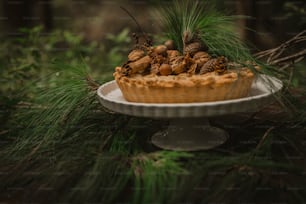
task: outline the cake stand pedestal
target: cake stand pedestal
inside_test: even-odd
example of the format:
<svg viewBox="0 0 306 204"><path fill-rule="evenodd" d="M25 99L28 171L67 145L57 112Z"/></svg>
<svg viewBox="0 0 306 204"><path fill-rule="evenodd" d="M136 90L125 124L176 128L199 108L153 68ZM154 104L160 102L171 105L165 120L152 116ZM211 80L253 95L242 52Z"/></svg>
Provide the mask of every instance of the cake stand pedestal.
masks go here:
<svg viewBox="0 0 306 204"><path fill-rule="evenodd" d="M227 132L219 128L210 125L208 121L209 117L226 115L244 112L253 112L272 102L276 98L275 94L282 88L282 82L273 77L265 75L258 75L254 81L250 92L247 97L237 99L212 102L190 103L143 103L129 102L125 100L120 90L115 81L111 81L100 86L97 92L100 101L103 106L112 111L133 116L154 118L165 119L169 119L169 125L166 130L162 130L156 133L152 137L152 143L157 146L163 149L186 151L192 151L212 149L224 143L229 136Z"/></svg>
<svg viewBox="0 0 306 204"><path fill-rule="evenodd" d="M152 137L152 143L159 147L164 149L175 150L189 151L204 150L213 148L222 144L226 141L228 137L228 133L220 128L215 127L210 125L207 118L184 118L182 119L170 119L168 128L166 130L155 133Z"/></svg>

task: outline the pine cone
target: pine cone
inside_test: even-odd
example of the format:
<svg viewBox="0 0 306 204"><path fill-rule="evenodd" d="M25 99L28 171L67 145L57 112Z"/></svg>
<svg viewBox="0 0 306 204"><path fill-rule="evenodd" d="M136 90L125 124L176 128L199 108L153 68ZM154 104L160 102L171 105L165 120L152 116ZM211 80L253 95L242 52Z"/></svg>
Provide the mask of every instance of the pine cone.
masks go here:
<svg viewBox="0 0 306 204"><path fill-rule="evenodd" d="M204 64L201 68L199 72L199 74L205 74L209 72L213 72L214 70L214 66L216 62L216 61L215 57L214 59L211 59Z"/></svg>
<svg viewBox="0 0 306 204"><path fill-rule="evenodd" d="M224 73L227 69L227 61L225 57L223 56L219 57L218 57L215 65L215 69L214 67L216 73L220 74Z"/></svg>
<svg viewBox="0 0 306 204"><path fill-rule="evenodd" d="M199 67L201 67L207 62L211 59L211 57L207 52L201 51L199 52L197 52L193 57L193 59L198 66Z"/></svg>
<svg viewBox="0 0 306 204"><path fill-rule="evenodd" d="M216 73L220 74L224 73L227 69L227 61L225 57L223 56L217 58L211 59L207 62L201 67L199 75L200 74L204 74L206 73L215 71Z"/></svg>

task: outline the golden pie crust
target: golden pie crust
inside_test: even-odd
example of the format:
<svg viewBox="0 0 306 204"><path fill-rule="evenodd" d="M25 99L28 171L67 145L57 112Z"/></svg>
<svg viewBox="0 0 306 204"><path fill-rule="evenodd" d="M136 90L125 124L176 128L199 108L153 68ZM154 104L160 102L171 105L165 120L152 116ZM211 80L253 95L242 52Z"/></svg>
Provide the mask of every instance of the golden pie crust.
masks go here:
<svg viewBox="0 0 306 204"><path fill-rule="evenodd" d="M221 74L215 72L211 72L201 75L191 75L187 73L183 73L176 75L161 76L154 74L143 75L141 74L135 74L128 76L121 75L121 67L117 67L114 76L117 83L125 99L131 102L154 103L182 103L203 102L207 102L225 100L240 98L247 96L250 90L254 77L254 75L252 71L246 68L234 70L229 70Z"/></svg>

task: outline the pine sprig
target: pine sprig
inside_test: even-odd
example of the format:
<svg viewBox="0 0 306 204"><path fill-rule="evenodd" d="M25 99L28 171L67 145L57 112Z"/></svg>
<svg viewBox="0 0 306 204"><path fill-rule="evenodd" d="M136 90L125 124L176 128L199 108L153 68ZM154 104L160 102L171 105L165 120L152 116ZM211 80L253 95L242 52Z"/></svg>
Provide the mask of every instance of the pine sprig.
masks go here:
<svg viewBox="0 0 306 204"><path fill-rule="evenodd" d="M48 87L45 89L40 90L39 94L32 106L29 110L25 110L24 113L18 113L17 117L19 117L22 124L25 128L23 138L18 138L18 142L12 151L17 152L22 151L25 147L37 148L43 145L49 145L53 142L59 140L64 136L66 131L76 125L78 121L86 115L95 105L95 93L88 91L89 90L87 82L83 75L78 75L84 73L84 67L80 67L69 70L72 72L70 77L66 77L60 76L49 82L55 87ZM63 126L69 129L62 129ZM34 145L32 147L28 144Z"/></svg>
<svg viewBox="0 0 306 204"><path fill-rule="evenodd" d="M183 152L167 151L161 151L147 154L139 154L132 157L132 167L134 174L134 188L133 203L165 203L169 202L170 197L168 192L175 192L177 186L179 181L180 176L188 174L188 171L182 167L182 164L178 161L181 159L187 159L193 157L193 155L188 153Z"/></svg>
<svg viewBox="0 0 306 204"><path fill-rule="evenodd" d="M77 189L82 188L83 182L90 187L96 188L96 183L91 183L100 180L106 185L113 180L105 180L104 175L90 176L84 176L83 179L79 179L80 174L84 174L89 171L105 171L108 175L111 165L116 169L118 164L108 160L111 164L104 161L107 161L97 155L107 149L117 146L118 141L110 139L122 134L117 128L127 124L126 117L121 117L117 115L110 115L103 111L96 97L96 88L97 83L90 78L85 65L75 66L71 66L57 62L56 67L61 71L56 73L57 77L53 77L48 88L36 90L37 96L33 102L24 108L17 109L14 119L19 126L19 131L15 132L15 140L4 149L0 151L0 155L8 155L2 160L6 168L0 171L9 172L10 176L1 179L0 191L3 191L13 186L23 186L27 184L27 190L23 193L30 199L40 195L43 189L56 189L57 194L63 199L68 199L77 198L88 200L88 194L79 194ZM77 190L70 194L61 194L59 190L65 188L73 188ZM30 176L24 173L30 169L38 174ZM110 204L113 199L113 193L110 197L105 198L105 202ZM94 195L101 194L97 187L97 191L92 191ZM119 179L126 179L126 175L122 175ZM119 184L124 185L120 180ZM117 148L114 153L119 151ZM94 181L90 180L95 177ZM43 183L45 184L38 188ZM63 179L61 175L65 176Z"/></svg>
<svg viewBox="0 0 306 204"><path fill-rule="evenodd" d="M251 55L249 50L245 44L241 41L237 33L235 33L234 26L234 22L237 18L241 18L241 16L226 16L217 11L206 3L204 3L197 1L174 1L172 7L161 7L160 10L161 18L167 34L169 38L173 40L180 51L182 51L184 42L184 38L187 32L189 38L197 37L198 36L208 48L210 54L219 56L222 55L226 57L230 60L238 63L239 62L254 61L254 59Z"/></svg>

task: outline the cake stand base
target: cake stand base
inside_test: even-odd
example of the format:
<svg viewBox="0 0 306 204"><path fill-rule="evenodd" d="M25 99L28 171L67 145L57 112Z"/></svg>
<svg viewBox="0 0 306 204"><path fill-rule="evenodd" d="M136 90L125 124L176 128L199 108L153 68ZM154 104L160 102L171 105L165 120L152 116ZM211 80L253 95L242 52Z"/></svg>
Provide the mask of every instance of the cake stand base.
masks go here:
<svg viewBox="0 0 306 204"><path fill-rule="evenodd" d="M152 136L152 143L158 147L164 149L182 151L191 151L206 150L214 148L222 144L227 140L228 136L227 132L219 128L211 126L206 118L182 118L178 119L169 119L169 125L167 129L156 133Z"/></svg>

